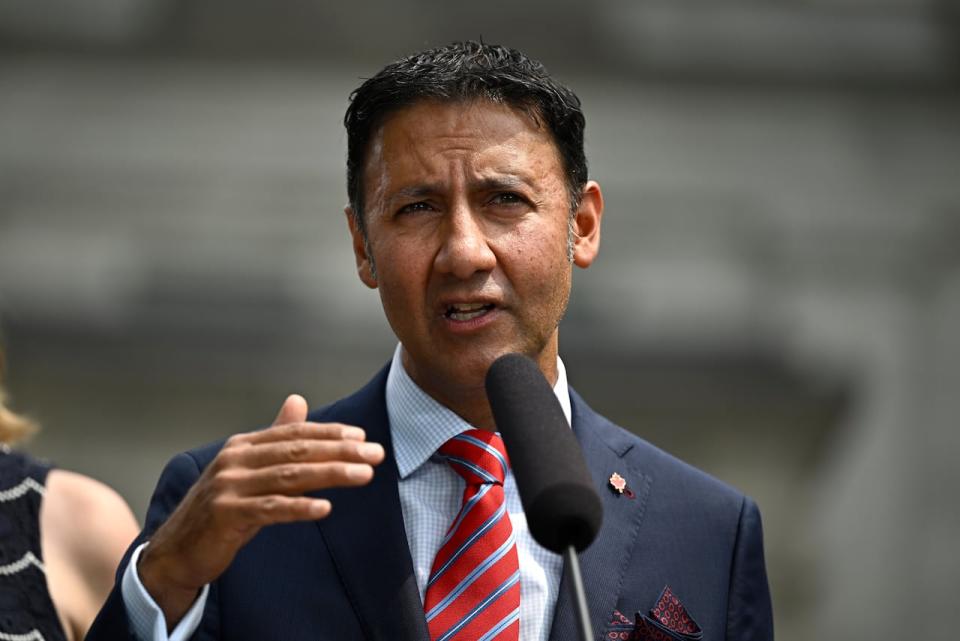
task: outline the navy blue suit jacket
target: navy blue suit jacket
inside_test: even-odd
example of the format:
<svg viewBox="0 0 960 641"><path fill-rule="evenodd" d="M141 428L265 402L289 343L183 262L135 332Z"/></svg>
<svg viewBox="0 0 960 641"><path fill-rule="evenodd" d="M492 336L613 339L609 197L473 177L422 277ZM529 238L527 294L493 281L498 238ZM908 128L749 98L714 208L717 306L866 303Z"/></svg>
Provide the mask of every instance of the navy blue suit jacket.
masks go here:
<svg viewBox="0 0 960 641"><path fill-rule="evenodd" d="M571 389L572 423L604 505L603 525L596 540L580 557L596 639L605 639L614 609L632 619L635 612L648 613L665 586L669 585L703 631L703 641L767 641L773 639L771 606L764 563L760 517L756 505L742 494L657 449L595 413ZM354 424L366 428L369 440L384 444L387 454L368 487L317 492L332 499L335 511L325 520L264 527L239 553L230 567L211 587L202 623L193 640L264 641L425 641L429 640L404 529L385 401L386 368L357 393L310 414L310 421ZM217 443L176 456L164 470L148 510L145 528L130 550L144 540L166 519L223 443ZM118 570L118 582L88 635L87 641L132 640L118 584L130 552ZM561 585L550 641L574 641L577 632L565 577ZM614 493L607 482L613 471L626 478L634 496Z"/></svg>

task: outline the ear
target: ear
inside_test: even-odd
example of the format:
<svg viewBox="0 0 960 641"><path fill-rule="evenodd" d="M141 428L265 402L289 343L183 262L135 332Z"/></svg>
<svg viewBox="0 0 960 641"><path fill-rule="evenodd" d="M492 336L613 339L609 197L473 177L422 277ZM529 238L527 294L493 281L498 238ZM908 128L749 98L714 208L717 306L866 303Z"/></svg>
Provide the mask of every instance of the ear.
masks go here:
<svg viewBox="0 0 960 641"><path fill-rule="evenodd" d="M376 289L378 284L373 272L371 258L368 256L364 233L358 228L353 208L348 205L344 211L352 239L352 246L355 257L359 279L371 289Z"/></svg>
<svg viewBox="0 0 960 641"><path fill-rule="evenodd" d="M597 256L599 251L601 222L604 206L602 193L598 182L590 180L584 187L580 205L573 219L574 243L573 260L578 267L585 268L589 267Z"/></svg>

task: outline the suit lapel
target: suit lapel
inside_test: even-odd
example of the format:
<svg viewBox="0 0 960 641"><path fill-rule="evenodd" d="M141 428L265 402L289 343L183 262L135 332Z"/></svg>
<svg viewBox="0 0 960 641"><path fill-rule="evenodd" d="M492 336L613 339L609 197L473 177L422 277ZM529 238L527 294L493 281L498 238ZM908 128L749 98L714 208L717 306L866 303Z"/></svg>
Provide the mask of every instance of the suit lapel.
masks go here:
<svg viewBox="0 0 960 641"><path fill-rule="evenodd" d="M603 524L593 544L579 556L591 619L594 638L600 638L617 603L624 576L633 548L636 543L652 479L640 469L635 456L631 456L632 444L618 428L591 410L582 399L571 389L573 429L582 447L585 459L603 504ZM549 641L578 641L569 582L566 567L561 581ZM634 497L618 494L610 489L609 478L615 471L625 478Z"/></svg>
<svg viewBox="0 0 960 641"><path fill-rule="evenodd" d="M358 613L366 638L379 641L422 641L429 638L409 550L399 501L398 476L391 440L384 393L387 369L383 369L363 390L325 411L310 420L336 421L361 426L367 431L367 440L381 443L387 452L384 462L376 468L373 481L363 488L344 488L318 493L330 499L333 505L331 516L317 523L334 561L347 594Z"/></svg>

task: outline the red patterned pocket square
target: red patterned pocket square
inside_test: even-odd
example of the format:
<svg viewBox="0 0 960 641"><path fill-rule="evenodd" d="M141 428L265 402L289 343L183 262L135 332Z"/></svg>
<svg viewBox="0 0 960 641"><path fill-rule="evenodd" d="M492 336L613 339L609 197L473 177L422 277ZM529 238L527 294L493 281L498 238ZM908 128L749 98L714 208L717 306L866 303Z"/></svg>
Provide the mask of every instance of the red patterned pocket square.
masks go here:
<svg viewBox="0 0 960 641"><path fill-rule="evenodd" d="M680 601L673 593L670 587L666 585L656 604L650 611L648 616L637 612L633 622L617 610L613 612L606 637L610 641L699 641L702 637L702 631L696 623L689 615Z"/></svg>

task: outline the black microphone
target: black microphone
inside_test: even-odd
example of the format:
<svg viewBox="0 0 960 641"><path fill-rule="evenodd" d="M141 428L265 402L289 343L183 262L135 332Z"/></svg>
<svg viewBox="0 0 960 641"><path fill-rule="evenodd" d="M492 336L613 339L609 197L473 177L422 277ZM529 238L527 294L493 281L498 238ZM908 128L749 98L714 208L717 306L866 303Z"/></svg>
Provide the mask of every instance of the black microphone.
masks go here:
<svg viewBox="0 0 960 641"><path fill-rule="evenodd" d="M504 442L531 534L540 545L563 556L573 595L580 638L585 641L593 638L587 602L576 552L585 549L594 539L602 523L602 505L586 466L581 450L552 389L534 361L520 354L507 354L497 359L488 370L485 385L495 422Z"/></svg>
<svg viewBox="0 0 960 641"><path fill-rule="evenodd" d="M508 354L495 360L487 372L486 385L493 417L505 445L530 532L538 544L562 555L571 590L580 640L585 641L594 638L577 553L592 543L603 520L603 508L580 449L557 398L537 364L521 354Z"/></svg>
<svg viewBox="0 0 960 641"><path fill-rule="evenodd" d="M581 450L552 389L534 361L520 354L508 354L497 359L488 370L485 381L488 398L497 428L505 444L531 534L541 546L560 554L570 545L580 552L591 544L602 523L602 505L586 466Z"/></svg>

